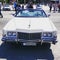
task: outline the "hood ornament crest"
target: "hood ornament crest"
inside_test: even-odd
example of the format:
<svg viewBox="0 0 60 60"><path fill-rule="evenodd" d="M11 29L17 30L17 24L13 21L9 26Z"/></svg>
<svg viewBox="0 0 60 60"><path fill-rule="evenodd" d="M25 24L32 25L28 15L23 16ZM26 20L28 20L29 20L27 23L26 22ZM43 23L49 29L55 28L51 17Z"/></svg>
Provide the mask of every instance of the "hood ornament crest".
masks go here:
<svg viewBox="0 0 60 60"><path fill-rule="evenodd" d="M29 28L31 27L31 21L29 21L28 29Z"/></svg>
<svg viewBox="0 0 60 60"><path fill-rule="evenodd" d="M29 29L31 25L29 23L28 27L29 25Z"/></svg>

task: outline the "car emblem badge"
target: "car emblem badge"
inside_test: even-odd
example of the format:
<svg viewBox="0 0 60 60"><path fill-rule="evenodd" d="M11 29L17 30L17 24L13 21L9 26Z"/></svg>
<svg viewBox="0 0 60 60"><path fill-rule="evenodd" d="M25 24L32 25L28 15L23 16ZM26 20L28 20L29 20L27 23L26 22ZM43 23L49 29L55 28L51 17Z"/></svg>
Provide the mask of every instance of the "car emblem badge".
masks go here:
<svg viewBox="0 0 60 60"><path fill-rule="evenodd" d="M29 29L31 25L29 23L28 27L29 25Z"/></svg>

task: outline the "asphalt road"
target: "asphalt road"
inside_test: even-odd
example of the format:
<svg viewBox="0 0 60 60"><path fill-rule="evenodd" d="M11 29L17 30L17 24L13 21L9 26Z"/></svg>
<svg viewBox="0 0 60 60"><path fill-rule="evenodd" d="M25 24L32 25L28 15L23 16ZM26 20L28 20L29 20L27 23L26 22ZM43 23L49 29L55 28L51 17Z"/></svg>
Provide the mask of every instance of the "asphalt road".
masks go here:
<svg viewBox="0 0 60 60"><path fill-rule="evenodd" d="M49 17L55 25L58 31L58 38L57 39L58 41L56 45L51 44L51 48L49 49L45 48L47 47L40 46L32 47L34 46L27 47L29 46L24 46L24 47L17 44L5 44L1 41L2 31L3 28L10 19L14 18L12 14L15 12L12 11L5 11L1 12L3 13L3 18L0 18L0 60L60 60L60 13L56 12L56 13L51 12L51 16Z"/></svg>

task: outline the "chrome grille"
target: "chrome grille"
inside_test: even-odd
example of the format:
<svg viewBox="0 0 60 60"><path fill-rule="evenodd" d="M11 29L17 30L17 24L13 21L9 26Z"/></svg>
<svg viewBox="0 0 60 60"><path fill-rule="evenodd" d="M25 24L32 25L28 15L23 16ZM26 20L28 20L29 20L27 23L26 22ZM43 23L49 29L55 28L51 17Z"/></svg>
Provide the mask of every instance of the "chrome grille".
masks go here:
<svg viewBox="0 0 60 60"><path fill-rule="evenodd" d="M41 33L26 33L18 32L18 39L28 40L32 40L41 39Z"/></svg>

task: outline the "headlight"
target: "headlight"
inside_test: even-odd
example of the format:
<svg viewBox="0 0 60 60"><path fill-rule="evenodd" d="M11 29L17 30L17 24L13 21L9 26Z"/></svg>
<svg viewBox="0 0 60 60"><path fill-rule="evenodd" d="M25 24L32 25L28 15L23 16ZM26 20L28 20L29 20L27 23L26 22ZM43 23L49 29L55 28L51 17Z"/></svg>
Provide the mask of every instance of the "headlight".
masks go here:
<svg viewBox="0 0 60 60"><path fill-rule="evenodd" d="M52 37L52 33L50 32L44 32L43 35L43 37Z"/></svg>
<svg viewBox="0 0 60 60"><path fill-rule="evenodd" d="M16 36L16 32L7 32L7 35L10 36Z"/></svg>
<svg viewBox="0 0 60 60"><path fill-rule="evenodd" d="M52 33L48 33L48 37L52 37Z"/></svg>
<svg viewBox="0 0 60 60"><path fill-rule="evenodd" d="M13 36L16 36L16 32L13 32Z"/></svg>
<svg viewBox="0 0 60 60"><path fill-rule="evenodd" d="M47 33L43 33L43 36L46 37L47 35Z"/></svg>
<svg viewBox="0 0 60 60"><path fill-rule="evenodd" d="M8 37L9 36L12 36L12 32L7 32Z"/></svg>

